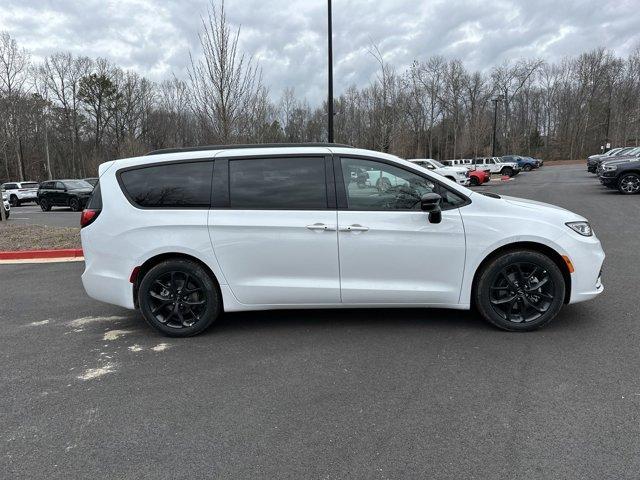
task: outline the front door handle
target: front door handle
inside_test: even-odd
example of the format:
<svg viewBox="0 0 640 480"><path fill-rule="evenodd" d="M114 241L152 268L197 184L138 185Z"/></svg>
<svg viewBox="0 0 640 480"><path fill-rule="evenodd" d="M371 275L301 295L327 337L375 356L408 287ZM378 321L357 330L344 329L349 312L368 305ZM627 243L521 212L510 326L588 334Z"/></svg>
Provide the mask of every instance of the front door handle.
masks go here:
<svg viewBox="0 0 640 480"><path fill-rule="evenodd" d="M345 226L341 226L337 229L340 231L368 231L369 229L368 227L357 224L353 224L351 225Z"/></svg>
<svg viewBox="0 0 640 480"><path fill-rule="evenodd" d="M306 228L312 230L333 231L337 230L335 226L327 225L323 223L314 223L316 224L307 225Z"/></svg>

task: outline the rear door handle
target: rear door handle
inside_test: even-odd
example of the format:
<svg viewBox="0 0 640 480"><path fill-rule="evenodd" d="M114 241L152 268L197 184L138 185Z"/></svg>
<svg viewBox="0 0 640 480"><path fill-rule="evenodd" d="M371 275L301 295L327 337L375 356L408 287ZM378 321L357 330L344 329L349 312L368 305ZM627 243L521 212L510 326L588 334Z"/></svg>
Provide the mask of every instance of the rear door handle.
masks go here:
<svg viewBox="0 0 640 480"><path fill-rule="evenodd" d="M369 227L364 226L357 224L354 224L346 226L342 226L337 229L340 231L368 231Z"/></svg>
<svg viewBox="0 0 640 480"><path fill-rule="evenodd" d="M333 231L337 230L335 226L327 225L323 223L314 223L316 224L307 225L306 228L312 230Z"/></svg>

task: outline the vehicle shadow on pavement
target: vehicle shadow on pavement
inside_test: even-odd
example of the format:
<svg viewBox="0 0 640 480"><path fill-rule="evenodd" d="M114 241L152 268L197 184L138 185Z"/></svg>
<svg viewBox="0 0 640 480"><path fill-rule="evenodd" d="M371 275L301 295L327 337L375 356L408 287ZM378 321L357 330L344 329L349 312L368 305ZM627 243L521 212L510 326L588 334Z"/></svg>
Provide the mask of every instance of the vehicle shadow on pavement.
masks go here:
<svg viewBox="0 0 640 480"><path fill-rule="evenodd" d="M237 330L285 328L326 329L358 328L403 330L417 328L435 330L451 330L455 329L478 330L485 330L494 328L484 322L476 312L456 310L413 308L401 309L330 309L308 310L277 310L258 312L248 312L226 313L221 316L207 333L216 334Z"/></svg>

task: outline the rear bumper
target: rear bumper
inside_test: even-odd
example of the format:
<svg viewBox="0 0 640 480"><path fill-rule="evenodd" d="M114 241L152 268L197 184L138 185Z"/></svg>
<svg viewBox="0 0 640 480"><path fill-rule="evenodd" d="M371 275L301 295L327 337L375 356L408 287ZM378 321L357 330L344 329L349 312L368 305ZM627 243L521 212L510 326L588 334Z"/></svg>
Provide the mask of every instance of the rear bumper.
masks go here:
<svg viewBox="0 0 640 480"><path fill-rule="evenodd" d="M30 192L26 192L20 193L22 192L17 192L16 194L17 198L21 201L36 201L37 199L37 192L32 193Z"/></svg>

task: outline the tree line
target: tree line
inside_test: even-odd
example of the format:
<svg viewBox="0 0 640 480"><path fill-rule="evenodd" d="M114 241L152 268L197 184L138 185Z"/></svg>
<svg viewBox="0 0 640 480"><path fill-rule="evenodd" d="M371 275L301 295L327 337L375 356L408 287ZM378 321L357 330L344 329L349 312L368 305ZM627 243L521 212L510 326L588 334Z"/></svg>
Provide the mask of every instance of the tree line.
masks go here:
<svg viewBox="0 0 640 480"><path fill-rule="evenodd" d="M256 61L239 49L240 29L232 28L226 18L224 3L211 6L201 22L200 55L191 55L186 77L154 82L133 71L123 69L103 58L94 59L58 52L36 63L8 32L0 33L0 179L5 181L95 176L98 164L111 159L139 155L154 149L211 144L326 141L326 103L315 107L296 96L294 88L286 88L278 100L272 100ZM494 117L496 122L496 149L499 154L514 153L552 159L576 159L598 151L603 144L638 145L640 138L640 46L623 59L602 47L555 63L538 59L506 62L486 72L470 71L461 60L434 56L417 61L401 72L385 60L383 53L373 45L367 54L378 66L376 78L364 87L352 86L335 99L335 142L397 154L403 157L462 158L489 155L492 149Z"/></svg>

